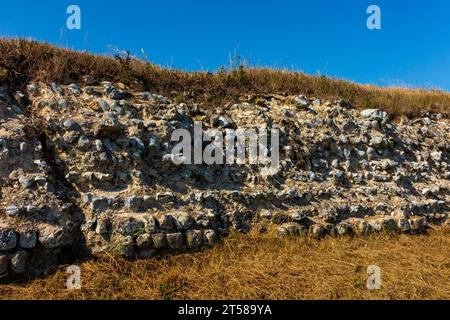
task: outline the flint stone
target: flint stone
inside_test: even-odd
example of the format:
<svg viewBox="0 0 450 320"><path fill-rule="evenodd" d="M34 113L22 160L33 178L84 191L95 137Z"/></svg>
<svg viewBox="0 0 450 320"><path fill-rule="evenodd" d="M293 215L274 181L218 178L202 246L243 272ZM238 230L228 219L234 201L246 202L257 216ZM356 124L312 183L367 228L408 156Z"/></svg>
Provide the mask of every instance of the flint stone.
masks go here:
<svg viewBox="0 0 450 320"><path fill-rule="evenodd" d="M90 207L93 212L98 213L105 211L110 205L110 199L103 197L94 197L91 202Z"/></svg>
<svg viewBox="0 0 450 320"><path fill-rule="evenodd" d="M35 231L31 230L32 231L27 231L20 234L19 242L22 249L31 249L35 247L37 242L37 235Z"/></svg>
<svg viewBox="0 0 450 320"><path fill-rule="evenodd" d="M205 244L209 246L213 246L217 244L219 240L219 238L217 234L214 230L210 229L209 230L205 230L203 234L204 235L203 238Z"/></svg>
<svg viewBox="0 0 450 320"><path fill-rule="evenodd" d="M17 236L14 231L13 229L0 229L0 251L7 251L11 250L15 248L17 243Z"/></svg>
<svg viewBox="0 0 450 320"><path fill-rule="evenodd" d="M116 234L112 239L112 248L115 253L119 255L127 258L131 258L134 256L135 252L135 244L132 236L126 236L118 234Z"/></svg>
<svg viewBox="0 0 450 320"><path fill-rule="evenodd" d="M102 110L103 111L105 112L110 111L110 107L108 103L104 100L103 99L99 99L98 98L97 103Z"/></svg>
<svg viewBox="0 0 450 320"><path fill-rule="evenodd" d="M33 184L34 180L32 179L22 177L20 178L19 179L19 183L25 188L30 188Z"/></svg>
<svg viewBox="0 0 450 320"><path fill-rule="evenodd" d="M326 230L324 226L322 225L316 224L311 227L311 233L314 237L319 238L321 238L326 235Z"/></svg>
<svg viewBox="0 0 450 320"><path fill-rule="evenodd" d="M121 234L127 236L137 236L145 231L145 224L143 221L139 221L133 218L129 218L129 219L121 221L118 222L116 230Z"/></svg>
<svg viewBox="0 0 450 320"><path fill-rule="evenodd" d="M174 250L178 250L182 248L184 240L183 235L182 233L171 233L166 235L169 248L170 248Z"/></svg>
<svg viewBox="0 0 450 320"><path fill-rule="evenodd" d="M8 255L6 254L1 254L0 252L0 276L6 273L8 269L9 260L10 260Z"/></svg>
<svg viewBox="0 0 450 320"><path fill-rule="evenodd" d="M12 205L6 208L6 212L8 216L14 216L20 213L21 209L16 206Z"/></svg>
<svg viewBox="0 0 450 320"><path fill-rule="evenodd" d="M79 124L74 120L72 119L68 119L63 122L63 126L68 130L73 131L78 131L80 128Z"/></svg>
<svg viewBox="0 0 450 320"><path fill-rule="evenodd" d="M154 248L159 249L164 249L168 246L166 234L161 233L151 234L152 241Z"/></svg>
<svg viewBox="0 0 450 320"><path fill-rule="evenodd" d="M411 227L410 223L408 219L406 219L402 218L398 220L397 225L400 230L401 231L403 232L410 231Z"/></svg>
<svg viewBox="0 0 450 320"><path fill-rule="evenodd" d="M178 230L178 222L174 216L170 214L166 214L159 217L158 220L160 228L168 232Z"/></svg>
<svg viewBox="0 0 450 320"><path fill-rule="evenodd" d="M278 235L281 236L300 236L305 234L306 228L303 226L296 223L285 223L278 227Z"/></svg>
<svg viewBox="0 0 450 320"><path fill-rule="evenodd" d="M115 100L120 100L124 98L124 93L123 91L119 89L113 88L109 94L109 98Z"/></svg>
<svg viewBox="0 0 450 320"><path fill-rule="evenodd" d="M175 216L178 223L176 224L184 230L189 230L194 228L195 224L195 220L192 218L190 214L185 212L180 212L182 213L177 213Z"/></svg>
<svg viewBox="0 0 450 320"><path fill-rule="evenodd" d="M144 205L144 201L142 197L133 195L125 200L125 206L134 212L136 212L140 211L143 207Z"/></svg>
<svg viewBox="0 0 450 320"><path fill-rule="evenodd" d="M384 111L377 109L367 109L362 111L361 112L361 116L370 120L376 120L381 122L385 121L389 119L389 115Z"/></svg>
<svg viewBox="0 0 450 320"><path fill-rule="evenodd" d="M140 249L147 249L151 248L153 243L152 238L150 234L143 234L139 236L136 241L137 245Z"/></svg>
<svg viewBox="0 0 450 320"><path fill-rule="evenodd" d="M186 233L186 240L188 248L196 250L197 249L201 248L201 247L203 243L203 232L200 230L188 230Z"/></svg>
<svg viewBox="0 0 450 320"><path fill-rule="evenodd" d="M336 228L336 233L341 236L344 235L350 234L352 233L352 229L350 225L347 223L340 223L336 225L335 230Z"/></svg>
<svg viewBox="0 0 450 320"><path fill-rule="evenodd" d="M17 274L21 274L25 273L26 267L27 255L26 251L21 250L14 254L11 258L11 268L13 272Z"/></svg>
<svg viewBox="0 0 450 320"><path fill-rule="evenodd" d="M69 90L73 95L78 96L81 94L81 90L79 86L75 84L70 84L68 87Z"/></svg>
<svg viewBox="0 0 450 320"><path fill-rule="evenodd" d="M69 244L70 242L70 238L69 236L62 228L58 227L53 227L49 226L45 228L44 228L39 231L39 241L44 247L49 249L61 247Z"/></svg>
<svg viewBox="0 0 450 320"><path fill-rule="evenodd" d="M27 86L27 90L31 95L36 96L39 94L40 89L38 85L36 84L30 84L28 85Z"/></svg>
<svg viewBox="0 0 450 320"><path fill-rule="evenodd" d="M63 109L65 109L69 108L69 102L65 99L60 99L58 102L58 106Z"/></svg>
<svg viewBox="0 0 450 320"><path fill-rule="evenodd" d="M295 100L293 100L296 105L300 107L308 107L310 104L306 99L300 96L298 96L293 99Z"/></svg>

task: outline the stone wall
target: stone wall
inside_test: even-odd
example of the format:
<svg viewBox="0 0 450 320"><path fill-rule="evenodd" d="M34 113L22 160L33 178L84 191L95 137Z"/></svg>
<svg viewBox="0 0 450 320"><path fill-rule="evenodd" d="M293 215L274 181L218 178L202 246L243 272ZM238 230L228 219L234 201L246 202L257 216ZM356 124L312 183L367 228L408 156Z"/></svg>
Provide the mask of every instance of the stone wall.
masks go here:
<svg viewBox="0 0 450 320"><path fill-rule="evenodd" d="M425 232L428 225L449 224L450 134L449 120L440 114L426 114L416 119L399 118L393 121L386 112L375 109L359 111L342 100L328 101L302 96L267 95L263 96L242 96L239 103L226 105L214 111L201 105L186 105L152 93L130 91L122 85L105 82L98 86L29 84L25 93L18 92L12 97L4 87L0 93L0 274L40 273L63 259L66 254L97 254L109 252L131 258L149 258L157 255L202 249L216 244L233 229L246 233L256 226L261 233L275 228L281 236L333 236L379 232ZM267 175L253 165L175 165L171 160L171 133L178 128L192 129L195 120L202 121L204 129L251 128L279 128L281 135L280 146L281 170L273 175Z"/></svg>

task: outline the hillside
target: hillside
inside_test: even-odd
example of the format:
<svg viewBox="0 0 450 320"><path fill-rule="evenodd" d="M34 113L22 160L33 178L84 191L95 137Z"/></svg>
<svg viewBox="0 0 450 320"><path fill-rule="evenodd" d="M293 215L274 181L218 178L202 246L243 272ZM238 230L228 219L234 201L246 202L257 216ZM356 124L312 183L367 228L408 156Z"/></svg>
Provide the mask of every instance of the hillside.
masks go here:
<svg viewBox="0 0 450 320"><path fill-rule="evenodd" d="M239 68L215 73L188 73L163 69L154 65L133 59L100 57L21 40L0 40L0 274L15 276L43 274L58 264L106 254L131 260L159 257L169 254L192 253L220 245L225 238L234 233L269 234L284 238L330 239L353 236L370 241L375 234L404 234L412 236L449 224L450 186L450 94L444 92L363 86L344 81L274 70ZM204 130L214 130L223 138L236 129L279 130L279 162L276 171L269 170L268 163L222 164L176 164L174 159L182 156L170 152L175 143L170 136L178 129L192 134L198 121ZM448 233L442 232L443 242L448 241ZM200 146L204 152L208 147L204 140Z"/></svg>

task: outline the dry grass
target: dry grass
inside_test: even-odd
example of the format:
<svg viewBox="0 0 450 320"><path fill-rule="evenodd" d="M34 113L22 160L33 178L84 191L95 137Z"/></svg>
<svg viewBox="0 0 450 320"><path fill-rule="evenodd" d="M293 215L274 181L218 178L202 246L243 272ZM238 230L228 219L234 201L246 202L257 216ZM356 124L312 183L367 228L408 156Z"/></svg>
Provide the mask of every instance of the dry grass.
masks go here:
<svg viewBox="0 0 450 320"><path fill-rule="evenodd" d="M215 73L199 72L188 72L164 69L153 64L134 59L106 57L68 50L37 42L14 39L0 39L0 82L6 82L18 89L22 89L29 81L42 80L48 82L53 81L63 83L80 82L88 76L93 82L106 80L123 83L135 89L146 90L166 95L181 101L192 101L212 107L223 105L228 102L236 102L243 94L272 94L276 93L295 94L303 94L328 99L340 98L348 101L358 108L380 108L390 112L395 116L402 115L416 116L423 111L431 111L450 114L450 93L434 90L395 88L381 88L373 86L361 85L346 81L319 76L312 76L297 72L259 68L246 68L239 66Z"/></svg>
<svg viewBox="0 0 450 320"><path fill-rule="evenodd" d="M401 236L375 235L363 238L329 238L319 241L308 239L277 239L270 235L235 235L225 240L222 245L207 251L144 261L126 261L109 257L81 263L82 277L82 289L78 291L65 290L66 273L64 267L48 277L23 284L0 285L0 297L4 299L450 299L450 229L446 228L419 236ZM382 270L382 290L371 291L366 288L367 266L377 264Z"/></svg>

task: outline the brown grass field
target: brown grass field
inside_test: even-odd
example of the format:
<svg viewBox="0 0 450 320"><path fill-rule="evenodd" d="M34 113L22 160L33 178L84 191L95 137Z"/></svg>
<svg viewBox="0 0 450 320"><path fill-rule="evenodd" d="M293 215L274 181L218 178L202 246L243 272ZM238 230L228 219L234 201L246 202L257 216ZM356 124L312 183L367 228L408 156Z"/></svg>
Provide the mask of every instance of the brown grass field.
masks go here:
<svg viewBox="0 0 450 320"><path fill-rule="evenodd" d="M46 277L28 282L0 285L0 299L198 299L338 299L450 299L450 228L429 231L428 235L410 236L406 235L394 236L380 234L362 238L327 238L322 240L304 239L279 239L269 234L231 235L220 246L201 252L141 261L128 261L107 257L80 263L82 283L82 290L66 290L65 285L68 276L65 265ZM380 266L382 286L380 290L368 290L366 286L368 265Z"/></svg>

